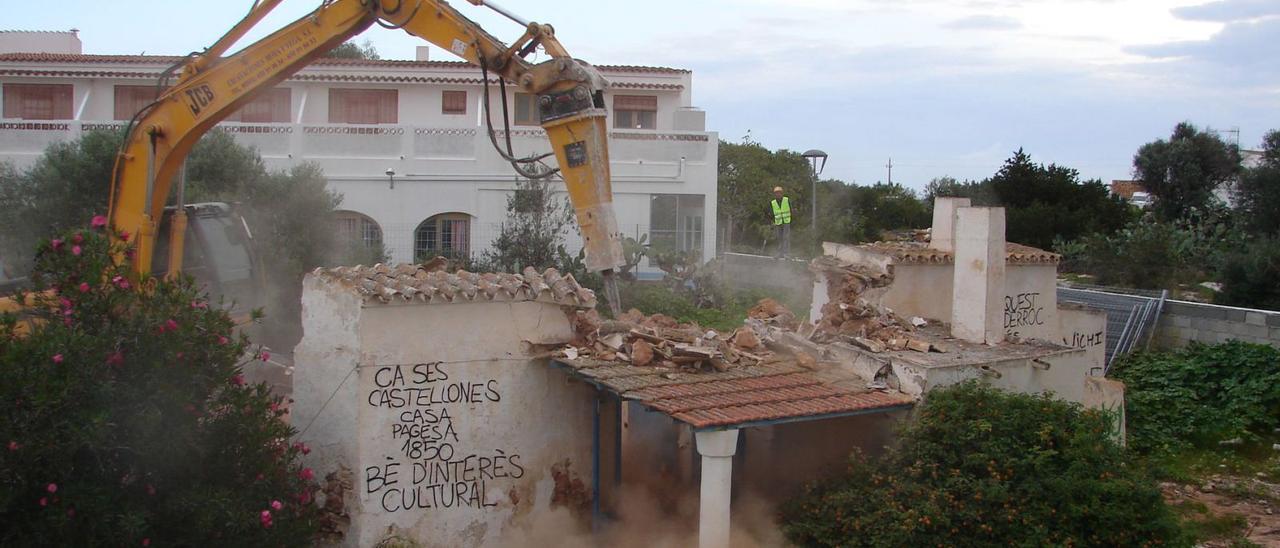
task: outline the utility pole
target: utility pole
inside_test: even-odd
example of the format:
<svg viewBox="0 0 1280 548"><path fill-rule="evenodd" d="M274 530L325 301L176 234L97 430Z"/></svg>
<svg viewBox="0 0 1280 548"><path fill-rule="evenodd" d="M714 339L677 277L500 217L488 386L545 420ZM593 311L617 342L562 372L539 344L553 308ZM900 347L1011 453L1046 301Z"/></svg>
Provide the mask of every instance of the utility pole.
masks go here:
<svg viewBox="0 0 1280 548"><path fill-rule="evenodd" d="M892 166L893 168L892 158L890 157L887 165L886 166L888 170L888 184L892 185L893 181L892 180Z"/></svg>

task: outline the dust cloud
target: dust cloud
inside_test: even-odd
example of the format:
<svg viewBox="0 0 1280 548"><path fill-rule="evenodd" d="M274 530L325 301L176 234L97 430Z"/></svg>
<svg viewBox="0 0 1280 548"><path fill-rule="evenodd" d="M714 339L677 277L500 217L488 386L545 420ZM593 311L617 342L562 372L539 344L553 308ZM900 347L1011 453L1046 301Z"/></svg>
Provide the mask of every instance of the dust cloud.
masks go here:
<svg viewBox="0 0 1280 548"><path fill-rule="evenodd" d="M624 486L617 499L617 515L606 519L599 531L592 533L589 516L578 517L565 508L559 508L526 516L507 530L497 546L512 547L520 546L570 548L592 548L603 546L618 548L675 548L696 547L698 543L698 498L696 492L684 492L673 505L664 505L665 494L644 486ZM731 514L731 545L737 548L779 548L789 546L776 522L776 508L763 497L750 493L734 496Z"/></svg>

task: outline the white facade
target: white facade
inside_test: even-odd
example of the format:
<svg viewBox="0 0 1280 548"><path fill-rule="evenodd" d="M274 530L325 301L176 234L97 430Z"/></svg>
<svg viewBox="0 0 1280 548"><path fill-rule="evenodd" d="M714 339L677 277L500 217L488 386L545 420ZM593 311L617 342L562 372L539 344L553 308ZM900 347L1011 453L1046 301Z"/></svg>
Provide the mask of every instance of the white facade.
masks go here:
<svg viewBox="0 0 1280 548"><path fill-rule="evenodd" d="M332 189L345 196L341 208L373 219L392 262L414 261L416 245L442 247L444 225L434 225L441 213L466 223L448 228L455 244L474 254L488 246L506 215L506 199L518 178L491 146L481 115L483 84L479 69L463 62L321 59L277 86L288 100L287 113L278 103L272 122L225 122L220 125L240 142L257 148L270 170L282 170L306 161L321 165ZM610 85L606 93L610 130L610 152L614 197L620 229L625 236L649 235L650 242L701 252L703 258L715 256L716 211L717 133L705 131L705 113L691 106L692 76L688 70L655 67L599 66ZM70 106L61 103L54 112L70 113L53 119L23 117L10 100L0 123L0 161L12 161L19 169L33 163L51 142L76 138L83 131L102 126L121 126L120 86L153 86L163 70L180 59L175 57L0 53L0 95L19 92L24 84L63 84L56 93L70 96ZM395 91L393 122L374 124L335 123L330 106L330 96L345 89ZM551 150L542 129L535 125L512 125L512 142L517 155ZM617 128L614 107L620 96L652 106L643 128ZM464 113L446 113L445 92L466 92ZM501 100L496 83L490 83L494 125L501 132ZM507 87L512 118L516 113L514 86ZM576 234L568 235L570 250L579 248ZM418 232L430 218L435 231ZM467 229L465 237L452 234L455 227ZM414 237L435 234L435 241ZM395 171L393 186L387 170Z"/></svg>

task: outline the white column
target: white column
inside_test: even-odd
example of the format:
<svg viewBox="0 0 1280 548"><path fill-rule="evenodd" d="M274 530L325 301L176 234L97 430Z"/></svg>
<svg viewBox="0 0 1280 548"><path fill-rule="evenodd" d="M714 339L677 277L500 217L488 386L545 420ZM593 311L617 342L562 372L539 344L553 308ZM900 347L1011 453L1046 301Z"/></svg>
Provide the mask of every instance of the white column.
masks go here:
<svg viewBox="0 0 1280 548"><path fill-rule="evenodd" d="M699 548L728 548L730 544L730 501L732 482L732 458L736 452L738 430L733 430L695 432L697 448L701 458L701 479L699 525Z"/></svg>
<svg viewBox="0 0 1280 548"><path fill-rule="evenodd" d="M935 199L930 240L930 248L945 251L954 251L955 231L955 214L957 209L970 206L972 201L968 198L940 197Z"/></svg>
<svg viewBox="0 0 1280 548"><path fill-rule="evenodd" d="M1004 297L1006 250L1005 241L1005 212L1003 208L963 207L956 210L952 318L952 336L975 343L995 344L1004 340Z"/></svg>

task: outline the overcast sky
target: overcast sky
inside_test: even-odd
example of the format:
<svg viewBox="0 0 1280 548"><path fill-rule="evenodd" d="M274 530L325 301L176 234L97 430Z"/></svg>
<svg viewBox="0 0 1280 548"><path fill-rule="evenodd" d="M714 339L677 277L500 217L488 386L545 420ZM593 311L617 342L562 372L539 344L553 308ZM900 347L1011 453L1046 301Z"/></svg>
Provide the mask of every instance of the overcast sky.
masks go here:
<svg viewBox="0 0 1280 548"><path fill-rule="evenodd" d="M831 156L824 175L863 185L886 180L888 158L893 157L893 180L918 189L939 175L976 179L988 176L1020 146L1036 160L1077 168L1085 177L1109 180L1129 177L1133 152L1143 143L1165 136L1182 119L1223 131L1230 141L1238 127L1241 147L1256 148L1266 130L1280 128L1280 0L740 0L554 1L506 0L499 4L529 19L553 24L561 41L576 56L598 64L663 65L693 70L693 104L706 110L708 129L733 142L747 135L771 148L824 149ZM247 0L193 1L150 0L64 1L51 10L44 4L7 0L4 28L30 30L79 29L86 54L182 54L208 46L248 10ZM384 58L412 58L419 41L402 32L374 28L364 33ZM514 40L521 28L463 0L451 3L501 39ZM250 39L260 37L313 9L317 0L286 0ZM453 59L437 48L432 58Z"/></svg>

